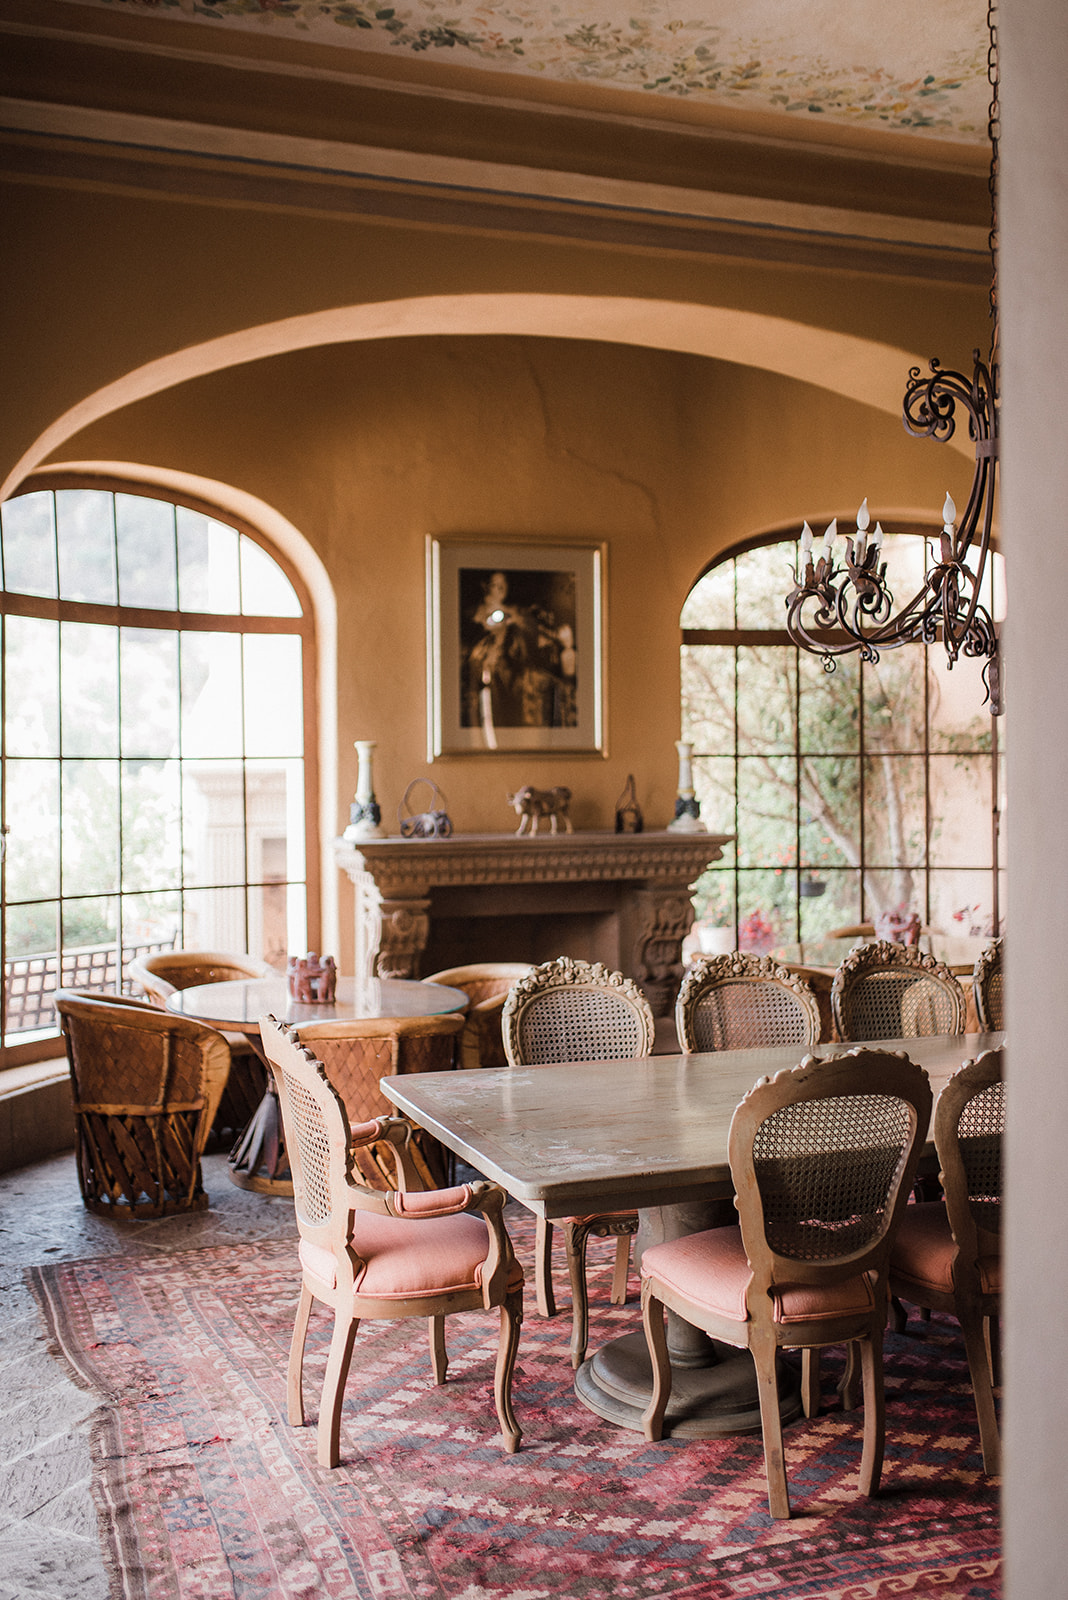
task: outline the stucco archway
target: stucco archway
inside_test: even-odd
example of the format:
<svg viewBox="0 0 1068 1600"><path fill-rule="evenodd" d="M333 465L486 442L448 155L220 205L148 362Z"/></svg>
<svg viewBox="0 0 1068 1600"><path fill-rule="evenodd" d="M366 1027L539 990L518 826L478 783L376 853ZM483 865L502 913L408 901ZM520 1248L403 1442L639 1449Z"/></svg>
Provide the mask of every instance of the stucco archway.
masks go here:
<svg viewBox="0 0 1068 1600"><path fill-rule="evenodd" d="M907 367L922 364L915 354L887 344L755 312L683 302L592 296L521 294L476 294L420 297L342 307L259 325L176 351L140 367L85 397L45 429L11 472L0 491L2 500L78 431L111 412L196 377L287 352L344 342L441 335L520 335L620 343L705 356L802 380L895 416L899 414ZM951 444L968 454L968 440L956 437Z"/></svg>

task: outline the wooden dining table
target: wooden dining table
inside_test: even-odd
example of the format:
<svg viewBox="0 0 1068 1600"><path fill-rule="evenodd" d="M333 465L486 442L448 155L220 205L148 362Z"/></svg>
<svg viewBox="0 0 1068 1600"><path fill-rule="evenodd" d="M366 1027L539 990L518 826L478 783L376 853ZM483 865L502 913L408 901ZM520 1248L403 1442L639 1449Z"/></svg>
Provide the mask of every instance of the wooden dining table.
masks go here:
<svg viewBox="0 0 1068 1600"><path fill-rule="evenodd" d="M653 1056L638 1059L491 1070L450 1075L421 1074L381 1079L381 1089L397 1108L530 1210L549 1219L614 1210L639 1210L638 1254L650 1244L734 1220L733 1191L727 1153L728 1133L735 1106L758 1079L796 1065L808 1053L823 1058L861 1048L903 1051L927 1071L935 1094L964 1061L1003 1044L1004 1034L990 1033L817 1045L807 1052L801 1047ZM675 1379L665 1429L676 1437L710 1437L761 1430L751 1357L712 1341L680 1318L668 1315L669 1343ZM639 1330L595 1350L575 1375L576 1394L589 1409L622 1427L639 1431L652 1386L644 1334ZM800 1401L792 1367L783 1366L781 1405L784 1423L800 1415ZM933 1142L925 1152L933 1162Z"/></svg>
<svg viewBox="0 0 1068 1600"><path fill-rule="evenodd" d="M291 998L286 977L279 973L262 978L236 980L192 986L168 996L167 1009L227 1032L243 1033L266 1064L260 1040L260 1022L266 1015L298 1029L301 1023L439 1015L457 1012L468 1004L468 994L454 987L416 980L339 977L333 1002L300 1003ZM229 1176L237 1186L264 1193L292 1195L293 1190L276 1095L268 1066L266 1093L229 1155Z"/></svg>

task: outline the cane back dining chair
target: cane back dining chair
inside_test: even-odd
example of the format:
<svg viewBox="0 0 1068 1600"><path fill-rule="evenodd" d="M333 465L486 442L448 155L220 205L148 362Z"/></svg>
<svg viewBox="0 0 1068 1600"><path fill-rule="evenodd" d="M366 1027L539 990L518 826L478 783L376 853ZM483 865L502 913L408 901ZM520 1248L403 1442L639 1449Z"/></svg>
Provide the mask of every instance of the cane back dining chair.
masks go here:
<svg viewBox="0 0 1068 1600"><path fill-rule="evenodd" d="M314 1052L343 1101L350 1123L360 1124L395 1112L378 1085L383 1076L451 1070L456 1064L456 1045L465 1023L462 1013L421 1017L355 1019L303 1023L290 1029L294 1039ZM425 1187L440 1187L452 1182L455 1159L427 1131L415 1128L409 1154ZM389 1190L398 1186L392 1143L371 1140L362 1144L354 1155L361 1181L374 1189Z"/></svg>
<svg viewBox="0 0 1068 1600"><path fill-rule="evenodd" d="M684 1052L732 1050L787 1045L812 1046L820 1041L821 1019L818 1003L809 984L770 958L742 951L696 959L680 984L675 1015L679 1047Z"/></svg>
<svg viewBox="0 0 1068 1600"><path fill-rule="evenodd" d="M165 1010L169 996L177 991L200 985L268 976L271 970L266 964L242 953L189 950L171 950L150 954L132 961L126 966L126 975L138 985L153 1004ZM259 1056L245 1034L229 1031L222 1031L231 1051L231 1068L220 1103L215 1125L215 1133L236 1135L247 1125L262 1100L266 1085L266 1071Z"/></svg>
<svg viewBox="0 0 1068 1600"><path fill-rule="evenodd" d="M634 1058L652 1054L655 1028L650 1007L638 987L622 974L588 962L564 957L536 966L510 989L501 1017L506 1058L511 1067ZM571 1361L576 1370L584 1362L588 1337L588 1295L586 1257L589 1236L617 1238L610 1303L625 1304L631 1235L637 1231L638 1219L636 1210L569 1217L558 1221L564 1235L572 1299ZM536 1296L539 1313L547 1318L557 1315L551 1272L553 1224L538 1216L536 1230Z"/></svg>
<svg viewBox="0 0 1068 1600"><path fill-rule="evenodd" d="M1003 942L999 937L984 948L976 960L973 972L973 996L979 1028L983 1032L998 1031L1004 1029Z"/></svg>
<svg viewBox="0 0 1068 1600"><path fill-rule="evenodd" d="M103 1215L143 1218L206 1208L209 1199L203 1188L200 1160L230 1068L229 1048L219 1032L191 1020L171 1015L123 996L62 989L55 992L55 1004L65 1041L72 1087L79 1183L86 1208Z"/></svg>
<svg viewBox="0 0 1068 1600"><path fill-rule="evenodd" d="M1001 1153L1005 1106L1001 1051L990 1051L963 1065L943 1088L935 1108L934 1133L945 1200L908 1206L891 1251L889 1280L898 1332L906 1325L901 1301L955 1315L961 1326L973 1387L984 1467L988 1476L1000 1474L1000 1438L994 1395L997 1378L1001 1284L1000 1230L1002 1182Z"/></svg>
<svg viewBox="0 0 1068 1600"><path fill-rule="evenodd" d="M965 994L949 968L916 948L885 941L879 941L851 950L835 972L831 993L834 1020L840 1039L847 1041L957 1034L964 1032L966 1012Z"/></svg>
<svg viewBox="0 0 1068 1600"><path fill-rule="evenodd" d="M465 1069L507 1066L503 1043L501 1015L511 985L531 970L530 963L485 962L444 969L429 975L424 981L455 987L464 991L469 999L464 1030L460 1037L458 1066Z"/></svg>
<svg viewBox="0 0 1068 1600"><path fill-rule="evenodd" d="M855 1050L823 1061L808 1057L798 1067L759 1081L736 1108L729 1133L729 1158L739 1218L738 1225L716 1228L650 1247L641 1261L643 1321L653 1369L653 1394L642 1419L647 1439L658 1440L670 1419L671 1371L663 1314L665 1306L719 1341L751 1350L755 1365L771 1516L790 1517L776 1362L780 1348L816 1349L841 1342L859 1345L863 1373L864 1429L860 1491L871 1496L879 1489L885 1427L882 1352L887 1302L887 1265L891 1243L905 1205L930 1116L931 1092L926 1073L901 1053ZM802 1399L806 1417L816 1409L812 1385L802 1381Z"/></svg>
<svg viewBox="0 0 1068 1600"><path fill-rule="evenodd" d="M276 1084L293 1177L302 1280L288 1363L287 1409L290 1425L304 1425L303 1356L313 1302L318 1301L333 1309L334 1323L319 1409L316 1459L327 1469L339 1465L341 1409L355 1338L361 1320L427 1317L433 1381L444 1384L447 1367L444 1318L455 1311L500 1309L500 1328L493 1393L505 1451L515 1452L522 1436L512 1408L511 1387L521 1321L523 1277L503 1221L504 1190L484 1181L443 1189L425 1189L410 1155L411 1124L397 1117L381 1117L351 1126L342 1099L311 1052L301 1047L273 1017L261 1022L261 1038ZM397 1184L385 1193L356 1182L354 1154L369 1144L389 1141L396 1154Z"/></svg>

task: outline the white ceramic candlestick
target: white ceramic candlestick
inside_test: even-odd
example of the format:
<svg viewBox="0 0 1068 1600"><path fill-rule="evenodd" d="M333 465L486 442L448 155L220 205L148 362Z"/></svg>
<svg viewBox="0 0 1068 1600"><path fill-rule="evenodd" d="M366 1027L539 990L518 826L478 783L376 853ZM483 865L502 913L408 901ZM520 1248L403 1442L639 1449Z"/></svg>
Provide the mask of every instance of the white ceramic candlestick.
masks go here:
<svg viewBox="0 0 1068 1600"><path fill-rule="evenodd" d="M373 768L373 753L377 744L373 741L355 741L358 760L357 793L350 809L350 822L344 833L344 839L351 841L382 837L381 813L374 791Z"/></svg>
<svg viewBox="0 0 1068 1600"><path fill-rule="evenodd" d="M706 831L699 815L700 809L693 786L692 763L693 746L688 741L675 741L679 765L677 795L673 820L668 825L668 831L691 833Z"/></svg>

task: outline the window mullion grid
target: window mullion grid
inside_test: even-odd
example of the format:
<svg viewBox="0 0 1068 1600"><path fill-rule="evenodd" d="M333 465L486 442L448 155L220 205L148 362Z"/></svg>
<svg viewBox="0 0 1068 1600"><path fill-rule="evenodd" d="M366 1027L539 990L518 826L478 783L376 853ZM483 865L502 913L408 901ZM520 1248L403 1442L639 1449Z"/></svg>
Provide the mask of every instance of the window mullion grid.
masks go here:
<svg viewBox="0 0 1068 1600"><path fill-rule="evenodd" d="M735 948L740 948L740 839L739 832L740 816L739 799L741 764L739 754L739 710L738 706L739 658L739 647L737 643L733 647L733 808L734 853L733 876L735 940ZM733 620L736 631L738 627L738 583L737 560L732 562L733 574Z"/></svg>
<svg viewBox="0 0 1068 1600"><path fill-rule="evenodd" d="M241 754L241 799L243 859L242 863L244 950L250 950L249 906L250 892L248 817L248 769L247 746L246 681L245 635L241 634L240 639ZM239 562L239 584L240 580L240 566Z"/></svg>
<svg viewBox="0 0 1068 1600"><path fill-rule="evenodd" d="M925 643L922 647L923 653L923 703L924 707L923 732L924 812L925 819L924 842L924 924L929 928L931 921L931 862L930 858L931 818L930 718L931 709L929 648Z"/></svg>
<svg viewBox="0 0 1068 1600"><path fill-rule="evenodd" d="M991 930L994 937L1000 936L1000 796L999 767L1000 763L998 718L991 714L991 815L992 837L992 913Z"/></svg>
<svg viewBox="0 0 1068 1600"><path fill-rule="evenodd" d="M866 670L861 660L857 669L858 697L859 807L858 836L859 840L860 880L859 923L867 922L867 870L866 825L867 821L866 784L867 769L866 758Z"/></svg>
<svg viewBox="0 0 1068 1600"><path fill-rule="evenodd" d="M6 614L0 614L0 971L7 973L7 847L9 835L7 796L7 676L6 668L7 624ZM7 1035L7 982L0 988L0 1045ZM0 584L3 570L2 544L0 540Z"/></svg>
<svg viewBox="0 0 1068 1600"><path fill-rule="evenodd" d="M800 651L795 647L793 652L794 666L794 755L795 777L795 905L794 909L795 939L800 943L803 937L801 922L801 877L802 855L801 794L801 686Z"/></svg>
<svg viewBox="0 0 1068 1600"><path fill-rule="evenodd" d="M116 946L116 967L115 992L121 995L123 979L123 940L124 918L123 883L124 837L124 794L125 776L123 755L122 674L122 630L120 626L115 631L117 750L117 834L114 842L116 851L115 866L117 892L115 898L116 922L115 934ZM117 579L117 556L116 552L116 583ZM114 519L114 497L112 503Z"/></svg>

